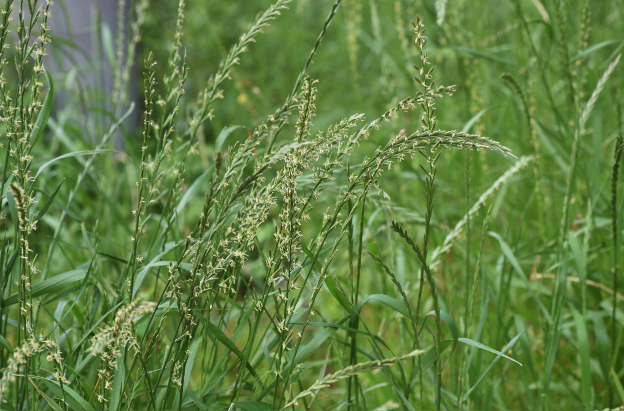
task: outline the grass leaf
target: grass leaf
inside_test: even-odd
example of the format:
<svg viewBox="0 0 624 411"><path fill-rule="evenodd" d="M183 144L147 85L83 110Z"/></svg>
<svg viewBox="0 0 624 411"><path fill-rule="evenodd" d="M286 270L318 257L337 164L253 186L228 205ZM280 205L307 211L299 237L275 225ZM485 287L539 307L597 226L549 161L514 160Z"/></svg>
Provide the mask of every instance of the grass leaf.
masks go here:
<svg viewBox="0 0 624 411"><path fill-rule="evenodd" d="M54 84L52 80L52 77L48 71L44 69L45 75L49 85L49 89L38 116L33 129L31 132L29 139L32 147L36 146L36 145L42 136L45 128L50 117L50 115L54 98Z"/></svg>

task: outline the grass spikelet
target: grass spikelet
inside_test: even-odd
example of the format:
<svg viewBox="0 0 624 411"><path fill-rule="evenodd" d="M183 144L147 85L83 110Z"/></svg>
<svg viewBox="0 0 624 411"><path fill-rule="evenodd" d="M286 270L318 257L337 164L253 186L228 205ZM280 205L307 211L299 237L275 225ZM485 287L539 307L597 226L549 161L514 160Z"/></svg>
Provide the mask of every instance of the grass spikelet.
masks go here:
<svg viewBox="0 0 624 411"><path fill-rule="evenodd" d="M145 209L148 203L146 198L147 184L148 179L146 174L147 162L148 139L152 138L153 128L152 111L156 80L155 79L155 68L156 64L151 53L144 63L145 110L144 115L143 140L141 150L141 160L139 176L136 208L132 211L134 218L134 230L131 238L132 250L128 267L131 271L131 276L128 290L131 297L134 292L134 286L136 273L139 265L142 261L142 257L138 256L138 246L143 234L145 231Z"/></svg>
<svg viewBox="0 0 624 411"><path fill-rule="evenodd" d="M303 81L302 90L302 95L300 99L299 110L299 117L296 124L296 131L295 142L300 143L306 140L309 134L309 130L312 125L311 119L315 116L315 112L316 108L315 104L317 89L313 85L319 81L309 79L309 76L305 76Z"/></svg>
<svg viewBox="0 0 624 411"><path fill-rule="evenodd" d="M186 5L185 0L179 0L175 34L170 57L168 63L172 70L170 76L165 77L165 84L171 83L176 76L180 76L180 64L182 61L181 50L183 46L182 42L185 14L184 14Z"/></svg>
<svg viewBox="0 0 624 411"><path fill-rule="evenodd" d="M279 410L282 411L290 407L298 405L298 401L305 397L312 395L318 390L329 387L330 385L353 376L359 375L363 373L373 371L381 368L390 366L410 358L422 355L425 352L421 350L415 350L408 354L403 356L376 361L372 361L361 363L347 367L331 374L329 374L299 394L292 400Z"/></svg>
<svg viewBox="0 0 624 411"><path fill-rule="evenodd" d="M530 108L523 91L517 79L510 73L503 73L500 77L516 94L521 101L528 124L531 126L531 119Z"/></svg>
<svg viewBox="0 0 624 411"><path fill-rule="evenodd" d="M584 131L585 125L591 114L597 100L605 86L611 75L620 61L621 55L617 55L617 57L611 62L598 82L595 89L592 94L590 98L586 104L579 121L579 129L581 133Z"/></svg>
<svg viewBox="0 0 624 411"><path fill-rule="evenodd" d="M54 364L54 370L52 374L53 379L61 384L61 388L65 384L70 384L70 382L65 376L61 354L58 346L55 341L31 338L27 340L19 347L15 349L6 366L2 371L2 376L0 379L0 406L5 402L4 395L7 391L8 385L16 381L16 377L24 377L21 372L23 366L27 366L31 359L37 357L40 353L48 352L46 360Z"/></svg>
<svg viewBox="0 0 624 411"><path fill-rule="evenodd" d="M27 212L26 195L24 189L16 183L11 183L10 188L12 194L15 200L17 211L17 215L19 224L19 228L22 233L27 233L28 229L28 219Z"/></svg>
<svg viewBox="0 0 624 411"><path fill-rule="evenodd" d="M524 168L529 162L533 161L533 156L523 156L491 185L478 199L469 210L469 215L474 216L482 206L486 204L486 200L503 185L510 181L511 177ZM446 236L442 244L434 249L430 261L431 268L439 265L439 257L451 248L452 242L461 232L467 220L466 214Z"/></svg>
<svg viewBox="0 0 624 411"><path fill-rule="evenodd" d="M117 360L121 355L121 349L129 343L138 354L140 354L141 349L136 339L133 324L137 319L144 315L154 311L154 304L136 299L118 311L112 324L103 328L91 338L91 347L89 350L91 354L100 358L101 362L98 372L99 377L102 382L99 387L98 396L98 401L102 402L106 401L107 391L112 390L112 380Z"/></svg>

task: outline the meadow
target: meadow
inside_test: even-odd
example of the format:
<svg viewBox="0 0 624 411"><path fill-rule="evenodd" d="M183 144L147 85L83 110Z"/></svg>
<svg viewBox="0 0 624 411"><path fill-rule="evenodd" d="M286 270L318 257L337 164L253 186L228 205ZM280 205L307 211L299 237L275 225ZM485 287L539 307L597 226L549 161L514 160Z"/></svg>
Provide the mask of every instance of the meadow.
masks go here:
<svg viewBox="0 0 624 411"><path fill-rule="evenodd" d="M3 0L0 4L0 410L113 411L452 410L624 410L624 257L623 95L624 2L614 0L118 0L118 25L107 24L94 8L89 30L93 39L89 49L78 47L64 0ZM63 15L63 35L49 22Z"/></svg>

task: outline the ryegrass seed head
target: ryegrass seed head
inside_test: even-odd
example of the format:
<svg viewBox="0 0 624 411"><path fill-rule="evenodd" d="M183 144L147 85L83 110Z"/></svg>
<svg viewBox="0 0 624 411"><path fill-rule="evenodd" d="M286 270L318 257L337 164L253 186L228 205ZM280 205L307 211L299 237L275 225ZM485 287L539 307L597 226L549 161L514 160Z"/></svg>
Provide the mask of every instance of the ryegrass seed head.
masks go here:
<svg viewBox="0 0 624 411"><path fill-rule="evenodd" d="M53 340L30 338L17 348L9 358L6 366L2 371L2 378L0 378L0 408L4 401L3 397L8 388L9 384L16 381L15 377L23 372L22 368L28 363L30 359L36 357L39 353L48 352L46 360L52 363L56 364L53 374L53 378L57 381L66 384L71 383L64 377L62 358L58 345Z"/></svg>

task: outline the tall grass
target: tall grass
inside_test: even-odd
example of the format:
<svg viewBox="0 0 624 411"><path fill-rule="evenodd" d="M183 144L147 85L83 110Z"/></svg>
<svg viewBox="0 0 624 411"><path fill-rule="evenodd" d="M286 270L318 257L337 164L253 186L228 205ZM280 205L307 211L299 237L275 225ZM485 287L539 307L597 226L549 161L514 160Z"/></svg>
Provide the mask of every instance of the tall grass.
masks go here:
<svg viewBox="0 0 624 411"><path fill-rule="evenodd" d="M55 62L79 49L51 33L49 19L64 8L43 0L5 1L0 19L0 118L3 141L0 270L0 408L10 410L290 410L597 409L624 404L620 265L622 226L620 165L623 147L619 102L621 42L601 25L621 25L621 6L608 13L586 1L481 2L341 1L208 2L185 0L160 5L146 0L118 3L119 26L111 29L95 18L95 49L85 66L59 72ZM103 68L108 62L113 70L111 90L101 89ZM141 101L132 101L133 73L140 75ZM133 130L130 118L140 111L141 124Z"/></svg>

